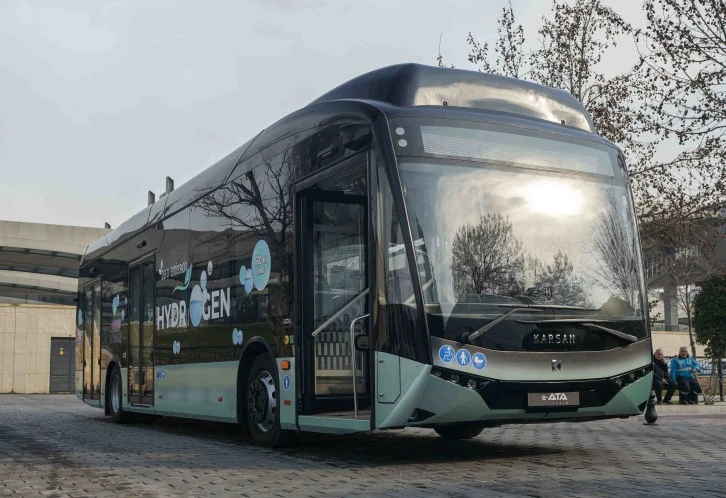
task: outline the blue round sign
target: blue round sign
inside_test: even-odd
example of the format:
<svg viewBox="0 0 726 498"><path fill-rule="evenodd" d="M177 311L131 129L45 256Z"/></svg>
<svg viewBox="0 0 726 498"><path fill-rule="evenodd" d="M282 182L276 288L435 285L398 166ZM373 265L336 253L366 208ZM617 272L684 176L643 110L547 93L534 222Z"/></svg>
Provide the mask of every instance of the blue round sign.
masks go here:
<svg viewBox="0 0 726 498"><path fill-rule="evenodd" d="M466 349L462 349L456 352L456 360L458 364L462 367L466 367L470 364L471 360L471 355Z"/></svg>
<svg viewBox="0 0 726 498"><path fill-rule="evenodd" d="M482 353L478 352L473 355L472 360L472 364L475 369L480 370L484 369L486 367L487 361L485 355Z"/></svg>
<svg viewBox="0 0 726 498"><path fill-rule="evenodd" d="M451 363L454 359L455 351L453 347L449 345L443 345L439 350L439 357L442 362L447 363Z"/></svg>
<svg viewBox="0 0 726 498"><path fill-rule="evenodd" d="M256 244L253 251L251 267L254 286L257 290L263 290L266 286L270 277L271 265L270 249L267 243L263 240L259 240Z"/></svg>

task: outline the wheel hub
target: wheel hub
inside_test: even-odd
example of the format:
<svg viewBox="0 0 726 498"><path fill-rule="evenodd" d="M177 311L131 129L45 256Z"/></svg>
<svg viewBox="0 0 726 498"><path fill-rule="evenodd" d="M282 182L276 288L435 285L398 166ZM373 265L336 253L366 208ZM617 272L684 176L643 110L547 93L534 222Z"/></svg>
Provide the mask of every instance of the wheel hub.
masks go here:
<svg viewBox="0 0 726 498"><path fill-rule="evenodd" d="M277 399L274 379L270 373L264 370L259 373L255 379L251 382L248 395L248 410L250 418L262 432L269 432L274 426L277 407Z"/></svg>
<svg viewBox="0 0 726 498"><path fill-rule="evenodd" d="M111 388L111 399L112 409L114 413L118 413L120 409L120 392L119 377L115 374L112 379Z"/></svg>

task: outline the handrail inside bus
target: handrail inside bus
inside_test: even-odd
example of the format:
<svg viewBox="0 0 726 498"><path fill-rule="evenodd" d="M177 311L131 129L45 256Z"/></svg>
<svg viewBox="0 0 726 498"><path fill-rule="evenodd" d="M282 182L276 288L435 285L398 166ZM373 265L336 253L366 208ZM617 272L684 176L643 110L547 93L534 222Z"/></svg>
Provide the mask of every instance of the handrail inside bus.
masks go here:
<svg viewBox="0 0 726 498"><path fill-rule="evenodd" d="M316 329L312 332L311 336L314 337L316 336L344 313L356 302L363 297L365 297L369 292L369 288L365 288L361 293L356 296L338 311Z"/></svg>

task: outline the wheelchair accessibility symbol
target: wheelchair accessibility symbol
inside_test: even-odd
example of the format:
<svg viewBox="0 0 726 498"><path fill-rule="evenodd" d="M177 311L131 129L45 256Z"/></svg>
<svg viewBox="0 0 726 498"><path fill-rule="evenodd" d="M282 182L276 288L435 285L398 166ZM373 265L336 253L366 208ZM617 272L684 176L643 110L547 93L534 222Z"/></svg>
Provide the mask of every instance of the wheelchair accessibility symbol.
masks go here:
<svg viewBox="0 0 726 498"><path fill-rule="evenodd" d="M445 345L440 348L439 353L440 360L445 363L450 363L454 360L455 356L455 351L453 347L449 345Z"/></svg>

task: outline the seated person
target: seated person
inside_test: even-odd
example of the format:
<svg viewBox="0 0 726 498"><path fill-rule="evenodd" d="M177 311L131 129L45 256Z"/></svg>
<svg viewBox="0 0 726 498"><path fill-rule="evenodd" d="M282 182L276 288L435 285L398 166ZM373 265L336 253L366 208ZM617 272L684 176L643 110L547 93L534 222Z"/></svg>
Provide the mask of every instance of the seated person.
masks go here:
<svg viewBox="0 0 726 498"><path fill-rule="evenodd" d="M684 346L679 349L679 355L671 360L670 371L671 380L677 382L679 390L679 404L698 404L698 394L702 392L695 375L701 369L695 359L689 356L687 347Z"/></svg>
<svg viewBox="0 0 726 498"><path fill-rule="evenodd" d="M658 405L663 403L667 404L671 404L671 399L677 386L676 382L672 381L669 375L669 370L668 365L664 357L662 349L658 348L653 355L653 377L652 388L655 392ZM663 386L667 387L665 397L662 397Z"/></svg>

